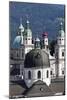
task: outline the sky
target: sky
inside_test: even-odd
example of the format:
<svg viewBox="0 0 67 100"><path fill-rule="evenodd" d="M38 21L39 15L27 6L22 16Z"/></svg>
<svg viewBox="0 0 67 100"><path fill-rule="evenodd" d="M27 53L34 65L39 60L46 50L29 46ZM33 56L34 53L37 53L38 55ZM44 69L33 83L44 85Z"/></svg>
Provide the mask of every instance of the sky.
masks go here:
<svg viewBox="0 0 67 100"><path fill-rule="evenodd" d="M48 34L49 41L50 40L55 39L58 33L59 27L60 22L62 21L64 25L65 15L65 7L64 5L54 4L46 4L42 3L44 4L36 3L31 3L15 2L10 2L9 5L9 19L10 31L9 35L10 33L10 44L12 48L13 46L13 42L15 38L17 35L18 29L20 22L20 18L22 18L22 23L24 27L26 27L26 23L27 17L30 22L30 27L32 31L33 35L33 37L36 37L37 35L41 38L42 37L42 33L45 32L49 33Z"/></svg>

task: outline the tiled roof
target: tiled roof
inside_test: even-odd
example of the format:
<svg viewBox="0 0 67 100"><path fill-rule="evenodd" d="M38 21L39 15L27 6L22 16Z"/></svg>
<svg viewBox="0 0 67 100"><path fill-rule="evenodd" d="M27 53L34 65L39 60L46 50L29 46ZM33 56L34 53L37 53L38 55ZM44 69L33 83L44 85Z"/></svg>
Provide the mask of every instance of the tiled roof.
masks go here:
<svg viewBox="0 0 67 100"><path fill-rule="evenodd" d="M23 94L24 94L25 97L30 97L43 96L50 96L55 94L51 91L51 89L46 85L47 84L40 80L36 82L29 88L30 89L25 90Z"/></svg>
<svg viewBox="0 0 67 100"><path fill-rule="evenodd" d="M14 98L12 97L16 96L15 97L17 96L18 97L22 96L20 97L35 97L48 96L53 96L58 93L60 94L60 93L64 94L65 92L64 93L65 87L64 81L56 81L51 83L49 87L45 84L47 83L44 83L44 82L40 80L36 82L29 88L27 88L24 81L23 80L21 81L11 82L10 87L10 97Z"/></svg>
<svg viewBox="0 0 67 100"><path fill-rule="evenodd" d="M14 81L10 82L9 89L10 87L9 92L10 98L11 98L22 95L22 94L27 88L24 81L23 80L21 81Z"/></svg>
<svg viewBox="0 0 67 100"><path fill-rule="evenodd" d="M56 82L52 82L49 87L54 93L60 93L60 92L64 93L65 89L65 82L63 81L54 81Z"/></svg>

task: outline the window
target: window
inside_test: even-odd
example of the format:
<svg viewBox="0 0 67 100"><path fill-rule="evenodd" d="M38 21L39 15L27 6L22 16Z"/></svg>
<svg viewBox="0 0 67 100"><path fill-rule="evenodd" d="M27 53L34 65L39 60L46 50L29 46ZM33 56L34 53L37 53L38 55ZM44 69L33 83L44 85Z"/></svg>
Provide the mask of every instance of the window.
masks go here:
<svg viewBox="0 0 67 100"><path fill-rule="evenodd" d="M62 52L62 56L64 56L64 52Z"/></svg>
<svg viewBox="0 0 67 100"><path fill-rule="evenodd" d="M51 70L51 76L53 74Z"/></svg>
<svg viewBox="0 0 67 100"><path fill-rule="evenodd" d="M16 56L19 57L19 52L16 52Z"/></svg>
<svg viewBox="0 0 67 100"><path fill-rule="evenodd" d="M47 42L47 41L48 40L44 41Z"/></svg>
<svg viewBox="0 0 67 100"><path fill-rule="evenodd" d="M27 41L27 38L26 39Z"/></svg>
<svg viewBox="0 0 67 100"><path fill-rule="evenodd" d="M38 79L42 78L41 77L41 73L42 72L38 71Z"/></svg>
<svg viewBox="0 0 67 100"><path fill-rule="evenodd" d="M27 39L30 40L30 38Z"/></svg>
<svg viewBox="0 0 67 100"><path fill-rule="evenodd" d="M64 74L64 71L62 71L62 74Z"/></svg>
<svg viewBox="0 0 67 100"><path fill-rule="evenodd" d="M61 39L59 39L59 43L61 44Z"/></svg>
<svg viewBox="0 0 67 100"><path fill-rule="evenodd" d="M28 75L28 79L31 79L31 72L29 70Z"/></svg>
<svg viewBox="0 0 67 100"><path fill-rule="evenodd" d="M49 73L47 69L47 73L46 74L48 79Z"/></svg>
<svg viewBox="0 0 67 100"><path fill-rule="evenodd" d="M40 91L43 92L44 90L43 86L42 88L41 86Z"/></svg>

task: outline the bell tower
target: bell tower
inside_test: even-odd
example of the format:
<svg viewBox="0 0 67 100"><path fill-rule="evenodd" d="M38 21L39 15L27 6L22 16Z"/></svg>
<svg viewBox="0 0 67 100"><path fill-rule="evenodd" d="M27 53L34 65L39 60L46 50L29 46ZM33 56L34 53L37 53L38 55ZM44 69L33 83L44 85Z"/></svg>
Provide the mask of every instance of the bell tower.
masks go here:
<svg viewBox="0 0 67 100"><path fill-rule="evenodd" d="M45 32L42 34L43 42L43 46L45 50L48 50L48 34L49 33Z"/></svg>
<svg viewBox="0 0 67 100"><path fill-rule="evenodd" d="M56 64L56 76L59 77L64 77L64 71L65 67L64 69L65 63L65 42L64 44L65 40L65 34L63 28L63 23L61 22L59 26L60 29L59 30L57 40L57 44L55 50Z"/></svg>
<svg viewBox="0 0 67 100"><path fill-rule="evenodd" d="M27 53L34 48L34 44L32 44L32 32L30 28L30 23L28 19L27 19L26 23L26 27L24 33L24 42L25 54Z"/></svg>

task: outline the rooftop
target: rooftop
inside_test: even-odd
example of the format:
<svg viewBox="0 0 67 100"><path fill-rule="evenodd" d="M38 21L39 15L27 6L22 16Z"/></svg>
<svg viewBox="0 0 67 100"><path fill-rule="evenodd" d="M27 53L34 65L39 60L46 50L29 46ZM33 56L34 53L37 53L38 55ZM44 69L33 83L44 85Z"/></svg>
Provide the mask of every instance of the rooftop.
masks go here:
<svg viewBox="0 0 67 100"><path fill-rule="evenodd" d="M20 96L23 97L30 97L43 96L51 96L52 95L53 96L58 93L59 93L60 96L60 93L64 94L65 86L65 85L64 81L55 81L51 83L49 87L45 84L47 83L43 83L45 82L38 80L40 81L35 82L30 88L27 88L24 81L22 80L23 81L10 82L10 97L17 97L15 96L20 97Z"/></svg>

